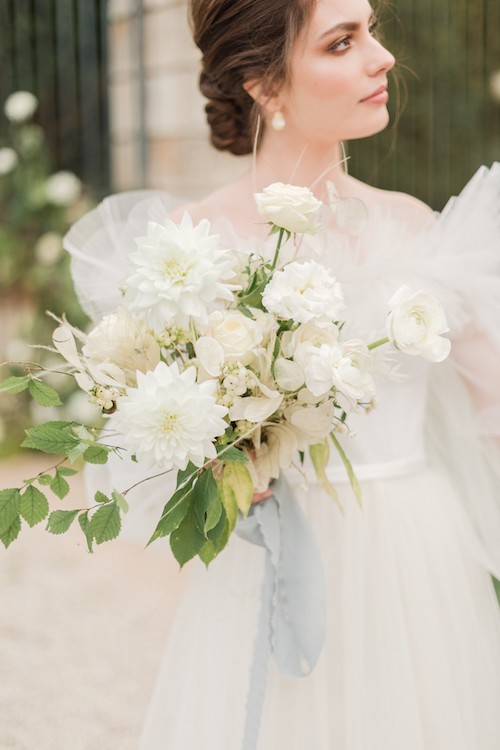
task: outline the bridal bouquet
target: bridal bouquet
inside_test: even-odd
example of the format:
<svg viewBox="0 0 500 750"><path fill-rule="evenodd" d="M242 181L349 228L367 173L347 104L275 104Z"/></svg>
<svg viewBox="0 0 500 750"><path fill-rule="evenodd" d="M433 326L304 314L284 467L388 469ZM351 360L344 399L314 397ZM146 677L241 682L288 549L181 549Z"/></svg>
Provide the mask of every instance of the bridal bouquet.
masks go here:
<svg viewBox="0 0 500 750"><path fill-rule="evenodd" d="M0 538L6 547L18 536L23 518L31 527L48 517L47 530L56 534L65 532L77 517L89 547L117 537L130 488L116 487L110 496L97 491L93 508L50 511L47 488L63 499L69 489L66 477L74 473L73 462L105 463L110 453L127 454L151 469L151 476L176 471L176 490L167 501L149 542L169 535L172 552L181 565L197 555L207 564L225 547L240 514L247 516L255 492L264 491L283 469L301 462L307 449L320 482L335 497L325 472L331 442L343 462L358 500L360 491L349 460L336 436L347 429L350 412L370 409L374 406L373 349L385 344L432 361L444 360L449 351L446 320L440 305L428 292L401 287L388 303L386 336L373 342L343 336L345 305L341 285L328 269L313 260L281 262L280 252L286 241L299 244L304 235L320 233L327 209L308 189L275 183L254 197L276 240L275 257L245 256L223 246L206 219L195 226L187 212L178 224L168 219L163 223L149 222L131 255L120 307L85 334L61 318L53 336L53 347L64 359L62 368L106 415L106 426L100 431L73 422L53 420L29 429L23 446L60 456L54 468L26 481L23 488L0 490ZM9 394L26 390L43 406L58 404L58 394L42 380L46 371L31 367L24 376L7 378L0 387Z"/></svg>

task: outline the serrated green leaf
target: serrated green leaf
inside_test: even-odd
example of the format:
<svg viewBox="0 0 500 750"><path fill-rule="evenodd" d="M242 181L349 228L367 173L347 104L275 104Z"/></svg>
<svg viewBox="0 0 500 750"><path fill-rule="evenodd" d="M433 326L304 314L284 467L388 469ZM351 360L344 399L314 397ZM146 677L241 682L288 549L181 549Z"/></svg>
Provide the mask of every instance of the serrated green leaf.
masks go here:
<svg viewBox="0 0 500 750"><path fill-rule="evenodd" d="M76 461L84 454L88 447L86 443L77 443L71 450L66 453L68 459L72 464Z"/></svg>
<svg viewBox="0 0 500 750"><path fill-rule="evenodd" d="M43 486L49 486L52 481L52 476L49 474L43 474L38 477L37 481Z"/></svg>
<svg viewBox="0 0 500 750"><path fill-rule="evenodd" d="M5 531L0 534L0 540L6 548L17 538L20 532L21 528L21 519L18 514L13 520L9 527Z"/></svg>
<svg viewBox="0 0 500 750"><path fill-rule="evenodd" d="M222 483L231 488L234 494L238 507L245 518L251 506L254 491L252 478L249 471L245 465L239 462L227 464L224 468Z"/></svg>
<svg viewBox="0 0 500 750"><path fill-rule="evenodd" d="M0 534L7 533L15 519L19 516L19 509L21 496L18 488L11 488L9 489L0 490Z"/></svg>
<svg viewBox="0 0 500 750"><path fill-rule="evenodd" d="M124 495L116 490L113 490L112 495L113 500L115 501L122 512L127 513L129 509L129 505Z"/></svg>
<svg viewBox="0 0 500 750"><path fill-rule="evenodd" d="M40 405L44 407L58 406L62 404L59 394L51 387L35 379L30 379L28 389L30 394L38 403Z"/></svg>
<svg viewBox="0 0 500 750"><path fill-rule="evenodd" d="M72 476L77 474L78 472L77 470L69 468L70 467L61 466L57 468L59 475L66 476Z"/></svg>
<svg viewBox="0 0 500 750"><path fill-rule="evenodd" d="M89 553L93 553L93 538L92 531L90 525L90 521L88 517L88 512L82 512L78 517L79 524L86 538Z"/></svg>
<svg viewBox="0 0 500 750"><path fill-rule="evenodd" d="M30 448L51 454L62 455L66 455L75 448L78 443L77 438L71 433L72 423L64 421L52 421L30 428L26 432L27 436L21 445L23 447Z"/></svg>
<svg viewBox="0 0 500 750"><path fill-rule="evenodd" d="M198 469L192 462L189 462L185 470L179 470L176 479L176 488L179 488L188 479L190 479L190 484L192 484L196 477Z"/></svg>
<svg viewBox="0 0 500 750"><path fill-rule="evenodd" d="M64 477L60 475L59 471L57 470L50 484L50 488L55 495L61 499L64 499L69 492L70 487L68 483Z"/></svg>
<svg viewBox="0 0 500 750"><path fill-rule="evenodd" d="M49 509L49 504L45 495L39 490L32 486L28 486L21 497L20 508L20 513L30 526L30 528L41 522L48 515Z"/></svg>
<svg viewBox="0 0 500 750"><path fill-rule="evenodd" d="M102 503L106 503L110 502L110 498L102 492L98 490L97 490L94 496L94 498L95 502L100 504Z"/></svg>
<svg viewBox="0 0 500 750"><path fill-rule="evenodd" d="M247 462L249 459L245 452L233 446L229 447L223 446L218 446L217 450L220 460L226 462Z"/></svg>
<svg viewBox="0 0 500 750"><path fill-rule="evenodd" d="M31 378L30 376L11 376L1 383L0 384L0 391L6 392L10 394L14 394L19 393L28 389Z"/></svg>
<svg viewBox="0 0 500 750"><path fill-rule="evenodd" d="M199 530L206 536L211 529L215 528L220 519L223 507L221 501L217 484L210 469L205 469L200 475L194 487L194 508Z"/></svg>
<svg viewBox="0 0 500 750"><path fill-rule="evenodd" d="M73 425L73 432L79 439L81 441L92 443L95 441L95 437L91 431L84 425L80 424L75 424L77 425Z"/></svg>
<svg viewBox="0 0 500 750"><path fill-rule="evenodd" d="M78 514L80 510L57 510L50 513L47 524L46 530L53 534L61 534L66 532L70 527L73 521Z"/></svg>
<svg viewBox="0 0 500 750"><path fill-rule="evenodd" d="M108 459L108 455L109 451L104 447L100 445L95 444L87 447L83 454L84 460L90 463L95 464L103 464L107 463Z"/></svg>
<svg viewBox="0 0 500 750"><path fill-rule="evenodd" d="M152 536L148 542L148 546L157 539L167 536L180 526L194 500L194 493L193 482L191 482L175 492L164 507L162 515Z"/></svg>
<svg viewBox="0 0 500 750"><path fill-rule="evenodd" d="M109 541L117 537L121 528L121 523L120 510L115 501L106 505L101 506L92 516L90 520L90 527L94 540L99 544Z"/></svg>
<svg viewBox="0 0 500 750"><path fill-rule="evenodd" d="M170 534L170 546L175 558L179 563L181 567L191 559L197 555L206 542L205 536L199 531L194 511L193 505L191 504L181 524Z"/></svg>

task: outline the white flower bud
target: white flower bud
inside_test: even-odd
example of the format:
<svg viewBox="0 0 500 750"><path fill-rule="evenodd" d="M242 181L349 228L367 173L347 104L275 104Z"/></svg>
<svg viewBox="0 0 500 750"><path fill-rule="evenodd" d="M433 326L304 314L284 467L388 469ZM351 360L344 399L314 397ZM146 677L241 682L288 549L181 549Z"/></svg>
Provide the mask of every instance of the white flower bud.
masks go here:
<svg viewBox="0 0 500 750"><path fill-rule="evenodd" d="M9 120L14 123L22 123L28 120L32 117L38 106L38 100L31 92L25 91L18 91L11 94L7 99L4 106L4 112Z"/></svg>

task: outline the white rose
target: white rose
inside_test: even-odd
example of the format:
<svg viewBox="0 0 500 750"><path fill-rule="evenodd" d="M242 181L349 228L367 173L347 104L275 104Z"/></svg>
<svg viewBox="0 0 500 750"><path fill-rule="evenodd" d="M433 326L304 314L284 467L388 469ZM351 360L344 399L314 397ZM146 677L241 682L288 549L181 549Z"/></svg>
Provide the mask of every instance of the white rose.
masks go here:
<svg viewBox="0 0 500 750"><path fill-rule="evenodd" d="M104 368L108 372L111 365L124 372L126 381L130 384L134 384L136 371L145 372L154 369L160 360L160 348L156 340L145 328L142 324L138 324L124 308L118 308L117 313L105 316L99 325L94 328L88 335L87 340L81 352L91 365L97 368Z"/></svg>
<svg viewBox="0 0 500 750"><path fill-rule="evenodd" d="M38 107L38 99L31 93L27 91L17 91L10 95L5 102L4 111L8 119L14 123L21 123L30 119Z"/></svg>
<svg viewBox="0 0 500 750"><path fill-rule="evenodd" d="M393 296L389 302L390 311L387 322L387 332L389 340L398 349L410 355L420 355L426 360L436 362L442 361L448 356L451 346L450 341L441 335L449 330L444 310L436 298L426 290L419 290L414 292L404 284Z"/></svg>
<svg viewBox="0 0 500 750"><path fill-rule="evenodd" d="M69 171L59 171L48 178L45 184L45 196L48 202L56 206L65 207L72 205L80 196L82 189L82 184L78 177Z"/></svg>
<svg viewBox="0 0 500 750"><path fill-rule="evenodd" d="M306 343L315 346L319 346L324 343L330 345L336 344L338 337L338 328L332 323L324 323L312 320L308 322L300 325L293 331L285 332L282 336L282 352L287 357L293 357L301 345Z"/></svg>
<svg viewBox="0 0 500 750"><path fill-rule="evenodd" d="M208 320L208 325L203 328L204 335L216 340L222 348L225 360L239 361L243 365L249 364L253 359L256 348L262 344L263 338L263 330L260 324L236 310L216 311L210 314Z"/></svg>
<svg viewBox="0 0 500 750"><path fill-rule="evenodd" d="M46 232L40 236L35 244L34 249L35 258L41 265L46 266L52 265L58 261L62 254L63 248L61 235L56 232Z"/></svg>
<svg viewBox="0 0 500 750"><path fill-rule="evenodd" d="M306 323L313 319L329 322L338 320L344 308L344 301L340 283L331 275L325 267L313 261L308 261L303 263L291 262L281 270L276 272L264 291L262 299L263 304L266 309L284 319L291 319L300 323Z"/></svg>
<svg viewBox="0 0 500 750"><path fill-rule="evenodd" d="M18 162L18 157L16 152L11 147L5 147L0 149L0 175L8 174L10 172L14 169Z"/></svg>
<svg viewBox="0 0 500 750"><path fill-rule="evenodd" d="M321 215L324 209L324 204L316 198L308 188L276 182L266 187L263 192L254 194L259 214L267 218L270 223L291 233L314 233L322 227L322 219Z"/></svg>

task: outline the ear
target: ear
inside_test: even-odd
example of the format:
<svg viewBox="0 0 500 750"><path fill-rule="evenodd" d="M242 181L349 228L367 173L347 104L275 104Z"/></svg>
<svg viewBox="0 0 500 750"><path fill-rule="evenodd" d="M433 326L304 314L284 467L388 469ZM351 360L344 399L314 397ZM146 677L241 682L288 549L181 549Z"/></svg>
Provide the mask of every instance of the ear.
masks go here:
<svg viewBox="0 0 500 750"><path fill-rule="evenodd" d="M271 86L269 82L264 81L261 79L255 79L244 82L243 87L244 89L260 107L263 113L273 114L276 110L280 108L279 97L275 87Z"/></svg>

